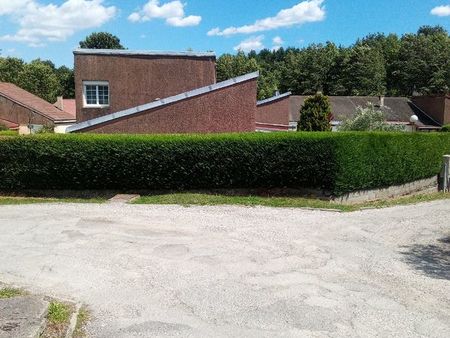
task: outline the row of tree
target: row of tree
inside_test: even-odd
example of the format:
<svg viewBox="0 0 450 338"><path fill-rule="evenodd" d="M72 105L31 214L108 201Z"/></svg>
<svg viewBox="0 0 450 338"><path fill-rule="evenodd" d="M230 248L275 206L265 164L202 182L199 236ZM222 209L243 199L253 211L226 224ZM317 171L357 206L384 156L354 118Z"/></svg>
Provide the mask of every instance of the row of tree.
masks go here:
<svg viewBox="0 0 450 338"><path fill-rule="evenodd" d="M258 95L260 99L271 96L276 90L293 92L298 95L308 95L322 92L327 95L372 95L409 96L414 93L425 94L434 94L450 92L450 37L447 31L439 26L433 27L425 26L420 28L416 34L407 34L400 37L394 34L374 34L358 40L349 47L338 46L331 42L323 44L312 44L305 48L290 48L273 51L265 49L257 53L253 51L248 54L240 52L236 55L225 54L220 57L217 64L218 79L222 80L251 71L259 70L261 74Z"/></svg>
<svg viewBox="0 0 450 338"><path fill-rule="evenodd" d="M420 28L416 34L406 34L400 37L394 34L374 34L358 40L349 47L338 46L331 42L310 45L304 48L290 48L273 51L265 49L257 53L253 51L247 54L239 51L236 55L224 54L217 59L217 77L220 81L259 70L261 75L258 84L258 98L263 99L271 96L278 90L283 92L290 91L298 95L309 95L321 92L327 95L372 95L409 96L415 93L424 94L448 93L450 89L450 37L447 31L439 26L433 27L425 26ZM51 61L35 60L27 64L18 58L0 58L0 81L11 82L51 102L55 101L57 96L62 95L67 98L74 98L74 71L64 66L57 68ZM92 34L79 43L81 48L109 49L124 49L119 38L111 34L102 32Z"/></svg>

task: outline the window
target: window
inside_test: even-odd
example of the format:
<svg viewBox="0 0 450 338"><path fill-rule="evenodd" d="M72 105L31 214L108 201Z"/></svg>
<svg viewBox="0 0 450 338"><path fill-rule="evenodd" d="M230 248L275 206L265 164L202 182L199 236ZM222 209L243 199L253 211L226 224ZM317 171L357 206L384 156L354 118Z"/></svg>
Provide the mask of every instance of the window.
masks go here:
<svg viewBox="0 0 450 338"><path fill-rule="evenodd" d="M84 107L92 107L97 108L108 107L110 102L109 87L109 82L102 82L86 81L83 82L84 90Z"/></svg>

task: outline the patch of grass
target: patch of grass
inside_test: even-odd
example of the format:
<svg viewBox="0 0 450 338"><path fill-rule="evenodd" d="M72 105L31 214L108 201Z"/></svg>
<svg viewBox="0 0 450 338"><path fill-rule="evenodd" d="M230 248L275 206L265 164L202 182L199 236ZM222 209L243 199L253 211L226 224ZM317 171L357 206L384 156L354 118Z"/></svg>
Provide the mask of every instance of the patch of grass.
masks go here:
<svg viewBox="0 0 450 338"><path fill-rule="evenodd" d="M73 305L53 300L50 302L46 319L47 319L46 326L40 338L48 338L65 337L69 327L72 314L74 311L74 307Z"/></svg>
<svg viewBox="0 0 450 338"><path fill-rule="evenodd" d="M81 198L47 198L25 197L12 197L0 196L0 205L14 205L27 204L50 203L102 203L106 202L107 198L89 198L85 199Z"/></svg>
<svg viewBox="0 0 450 338"><path fill-rule="evenodd" d="M6 287L0 289L0 299L12 298L25 295L27 293L23 290L15 288Z"/></svg>
<svg viewBox="0 0 450 338"><path fill-rule="evenodd" d="M70 307L66 304L54 301L52 301L49 306L48 311L47 320L48 318L49 323L56 324L60 324L69 321L71 312Z"/></svg>
<svg viewBox="0 0 450 338"><path fill-rule="evenodd" d="M72 338L83 338L87 337L86 328L86 326L91 317L91 313L90 312L86 306L82 306L79 311L77 318L76 326L75 327Z"/></svg>
<svg viewBox="0 0 450 338"><path fill-rule="evenodd" d="M176 193L174 194L167 194L143 196L131 203L136 204L145 204L192 205L232 205L255 206L280 207L287 208L303 208L326 209L348 212L356 211L367 208L382 208L399 205L405 205L431 201L442 199L450 199L450 194L439 193L411 196L394 199L385 200L352 205L337 204L329 201L312 198L292 197L271 197L249 196L233 196L214 194L186 193Z"/></svg>

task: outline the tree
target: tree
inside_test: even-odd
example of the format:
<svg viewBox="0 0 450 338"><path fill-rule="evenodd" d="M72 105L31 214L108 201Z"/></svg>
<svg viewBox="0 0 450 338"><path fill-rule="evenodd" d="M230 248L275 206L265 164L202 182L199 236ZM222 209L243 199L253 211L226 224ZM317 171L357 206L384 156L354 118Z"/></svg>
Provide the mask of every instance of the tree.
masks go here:
<svg viewBox="0 0 450 338"><path fill-rule="evenodd" d="M19 73L17 85L22 88L38 96L51 103L55 102L60 91L60 84L57 76L51 67L46 63L39 60L35 60L30 63L23 66L23 70Z"/></svg>
<svg viewBox="0 0 450 338"><path fill-rule="evenodd" d="M404 126L392 125L386 123L386 119L384 114L381 110L376 110L373 104L369 104L367 108L357 107L355 116L351 118L344 121L339 127L339 131L405 131Z"/></svg>
<svg viewBox="0 0 450 338"><path fill-rule="evenodd" d="M317 94L306 99L304 103L300 110L300 120L298 126L298 131L331 131L331 127L330 122L332 118L331 109L328 97L327 97L320 93Z"/></svg>
<svg viewBox="0 0 450 338"><path fill-rule="evenodd" d="M66 66L62 66L57 69L56 70L56 74L58 78L60 86L60 90L58 94L58 96L62 96L65 98L75 98L75 86L74 71Z"/></svg>
<svg viewBox="0 0 450 338"><path fill-rule="evenodd" d="M16 84L18 81L18 77L24 66L24 61L20 59L11 57L6 57L8 58L0 58L0 81L3 82L8 82Z"/></svg>
<svg viewBox="0 0 450 338"><path fill-rule="evenodd" d="M84 41L80 41L80 48L87 49L119 49L121 50L126 49L122 45L118 37L106 32L97 32L90 35L86 37Z"/></svg>
<svg viewBox="0 0 450 338"><path fill-rule="evenodd" d="M373 96L384 95L386 91L386 76L385 61L381 52L374 48L363 45L364 46L359 45L352 48L344 66L342 76L347 95L354 95L358 96L367 95Z"/></svg>
<svg viewBox="0 0 450 338"><path fill-rule="evenodd" d="M398 57L395 63L395 68L394 75L399 87L399 91L405 95L411 95L415 92L423 94L432 94L447 93L450 88L450 38L447 32L438 26L437 28L425 27L420 28L418 34L408 34L402 37L401 42L401 46Z"/></svg>

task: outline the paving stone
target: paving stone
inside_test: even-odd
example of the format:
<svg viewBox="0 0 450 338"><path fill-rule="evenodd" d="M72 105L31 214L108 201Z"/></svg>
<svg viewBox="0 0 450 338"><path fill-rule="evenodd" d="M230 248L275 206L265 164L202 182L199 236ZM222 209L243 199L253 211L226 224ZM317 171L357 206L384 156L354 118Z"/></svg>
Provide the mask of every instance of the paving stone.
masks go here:
<svg viewBox="0 0 450 338"><path fill-rule="evenodd" d="M109 202L111 203L115 203L124 204L132 201L140 197L140 195L134 194L118 194L110 199Z"/></svg>
<svg viewBox="0 0 450 338"><path fill-rule="evenodd" d="M24 296L0 300L0 338L15 338L19 337L28 338L34 338L39 336L44 325L48 307L48 302L37 296Z"/></svg>

